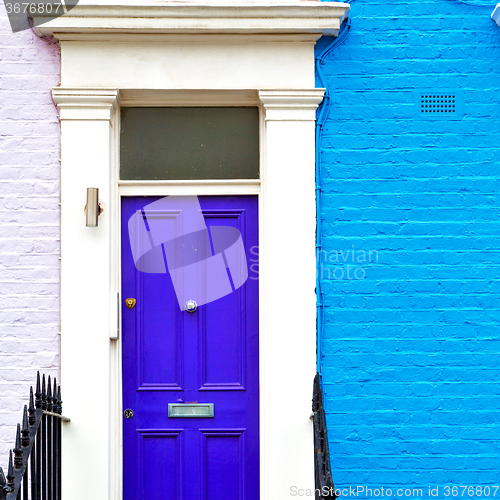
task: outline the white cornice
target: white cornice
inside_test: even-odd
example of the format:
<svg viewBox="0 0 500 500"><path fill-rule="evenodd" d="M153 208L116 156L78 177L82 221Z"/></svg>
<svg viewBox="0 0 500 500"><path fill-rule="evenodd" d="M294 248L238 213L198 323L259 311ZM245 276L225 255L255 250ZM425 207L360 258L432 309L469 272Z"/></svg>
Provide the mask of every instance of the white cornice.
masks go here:
<svg viewBox="0 0 500 500"><path fill-rule="evenodd" d="M112 120L114 108L117 106L119 93L117 89L66 89L61 87L52 89L52 95L59 108L61 120Z"/></svg>
<svg viewBox="0 0 500 500"><path fill-rule="evenodd" d="M41 16L35 17L34 21L41 35L58 35L68 33L90 34L107 33L204 34L294 34L337 35L342 22L349 14L349 4L334 2L324 2L317 0L270 4L263 1L258 3L238 3L222 5L196 2L179 3L159 2L148 4L133 4L117 3L113 5L80 4L62 16L44 23L45 18Z"/></svg>
<svg viewBox="0 0 500 500"><path fill-rule="evenodd" d="M279 90L259 90L258 95L265 111L265 121L315 121L315 113L318 106L323 99L325 91L322 87L317 89Z"/></svg>

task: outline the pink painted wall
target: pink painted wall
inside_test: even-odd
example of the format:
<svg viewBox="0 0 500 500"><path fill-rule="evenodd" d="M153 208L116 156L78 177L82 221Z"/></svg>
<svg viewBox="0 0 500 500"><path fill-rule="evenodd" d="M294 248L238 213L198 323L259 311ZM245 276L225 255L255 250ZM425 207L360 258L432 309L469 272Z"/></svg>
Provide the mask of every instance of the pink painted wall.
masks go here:
<svg viewBox="0 0 500 500"><path fill-rule="evenodd" d="M12 34L3 2L0 2L0 466L6 469L8 450L14 445L15 427L22 417L22 409L27 400L30 385L34 382L37 369L57 377L59 360L59 135L57 112L51 100L50 89L59 84L60 65L58 48L38 38L30 31Z"/></svg>

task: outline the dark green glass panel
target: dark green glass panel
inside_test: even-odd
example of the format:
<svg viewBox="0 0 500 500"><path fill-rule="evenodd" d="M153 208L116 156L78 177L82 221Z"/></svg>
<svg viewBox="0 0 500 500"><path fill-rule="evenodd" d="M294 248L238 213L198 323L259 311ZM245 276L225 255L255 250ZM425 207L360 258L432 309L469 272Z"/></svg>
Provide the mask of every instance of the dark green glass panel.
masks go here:
<svg viewBox="0 0 500 500"><path fill-rule="evenodd" d="M120 165L120 177L124 180L176 180L225 179L259 179L259 116L257 107L167 107L129 108L125 107L121 109Z"/></svg>

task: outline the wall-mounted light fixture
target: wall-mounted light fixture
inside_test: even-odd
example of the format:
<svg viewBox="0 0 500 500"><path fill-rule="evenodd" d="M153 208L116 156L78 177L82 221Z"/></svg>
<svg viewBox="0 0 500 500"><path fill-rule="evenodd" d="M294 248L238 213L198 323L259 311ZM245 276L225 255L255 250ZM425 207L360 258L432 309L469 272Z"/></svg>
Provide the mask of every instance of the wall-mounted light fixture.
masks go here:
<svg viewBox="0 0 500 500"><path fill-rule="evenodd" d="M86 227L98 227L98 217L102 214L104 210L102 206L99 202L99 192L98 188L87 188L87 203L85 207L86 217Z"/></svg>

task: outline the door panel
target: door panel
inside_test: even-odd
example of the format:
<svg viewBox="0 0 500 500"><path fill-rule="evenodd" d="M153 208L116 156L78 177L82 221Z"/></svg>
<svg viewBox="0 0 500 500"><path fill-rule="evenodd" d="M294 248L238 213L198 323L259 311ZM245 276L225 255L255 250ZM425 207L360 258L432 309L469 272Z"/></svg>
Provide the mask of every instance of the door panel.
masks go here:
<svg viewBox="0 0 500 500"><path fill-rule="evenodd" d="M202 430L202 455L201 459L202 467L202 500L208 500L233 499L246 500L246 478L244 474L245 466L245 429L237 430L225 429L227 430Z"/></svg>
<svg viewBox="0 0 500 500"><path fill-rule="evenodd" d="M168 204L159 198L134 197L122 199L122 299L136 298L134 309L123 308L123 407L133 409L134 418L124 420L124 500L153 500L222 499L259 500L259 377L258 338L258 273L248 277L248 263L255 260L258 237L258 206L256 196L199 197L198 214L195 205L183 202L184 197L169 197ZM214 418L187 417L168 417L168 403L195 403L214 403ZM200 302L195 313L183 309L186 297ZM167 240L167 234L176 238L177 244Z"/></svg>
<svg viewBox="0 0 500 500"><path fill-rule="evenodd" d="M178 390L182 389L183 359L183 317L174 298L170 298L169 284L165 275L148 274L140 272L137 278L138 289L136 298L142 301L137 306L138 315L136 327L138 331L137 340L137 364L139 388L147 390ZM165 297L165 301L170 302L170 307L162 307L155 298L159 295ZM165 325L169 325L169 335L163 335L158 343L158 332L164 331Z"/></svg>
<svg viewBox="0 0 500 500"><path fill-rule="evenodd" d="M147 500L159 498L158 492L171 492L171 498L177 500L181 498L181 464L182 440L181 431L158 431L156 432L138 431L138 444L139 462L141 465L141 470L138 476L139 482L137 490L144 493L139 497L142 500Z"/></svg>

